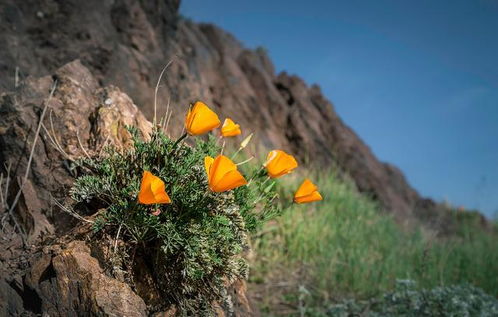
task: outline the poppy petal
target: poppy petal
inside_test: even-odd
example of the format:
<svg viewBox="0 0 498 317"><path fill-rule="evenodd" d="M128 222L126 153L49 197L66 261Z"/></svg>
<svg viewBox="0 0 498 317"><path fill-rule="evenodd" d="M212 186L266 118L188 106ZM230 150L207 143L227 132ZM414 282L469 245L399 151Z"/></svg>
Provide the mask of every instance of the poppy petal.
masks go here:
<svg viewBox="0 0 498 317"><path fill-rule="evenodd" d="M165 190L165 185L163 181L158 177L154 175L148 171L144 171L138 197L139 202L143 204L169 203L171 202L170 198Z"/></svg>
<svg viewBox="0 0 498 317"><path fill-rule="evenodd" d="M243 185L247 184L247 182L241 173L237 169L237 165L231 161L227 156L220 155L214 159L210 157L205 157L205 167L208 178L209 188L214 192L221 192L230 190Z"/></svg>
<svg viewBox="0 0 498 317"><path fill-rule="evenodd" d="M218 183L229 172L237 170L237 168L236 164L232 162L229 158L223 155L219 155L214 161L212 168L214 172L210 181L210 183L214 185Z"/></svg>
<svg viewBox="0 0 498 317"><path fill-rule="evenodd" d="M298 164L294 157L280 150L274 150L268 153L266 164L265 162L264 166L266 167L268 173L271 178L276 178L284 175L290 173L294 169L298 167Z"/></svg>
<svg viewBox="0 0 498 317"><path fill-rule="evenodd" d="M198 135L203 134L212 130L220 126L221 123L216 113L209 108L206 104L200 101L197 101L187 114L185 122L185 126L187 131L190 135Z"/></svg>
<svg viewBox="0 0 498 317"><path fill-rule="evenodd" d="M295 202L298 203L306 203L310 202L319 201L323 200L323 198L319 192L317 190L309 195L304 196L295 198Z"/></svg>
<svg viewBox="0 0 498 317"><path fill-rule="evenodd" d="M236 170L234 170L225 174L223 178L217 183L212 187L213 191L217 192L221 192L230 190L247 184L247 182L240 172Z"/></svg>
<svg viewBox="0 0 498 317"><path fill-rule="evenodd" d="M322 200L323 199L321 195L318 191L318 187L314 184L308 179L305 179L296 192L294 196L294 201L297 203L304 203Z"/></svg>
<svg viewBox="0 0 498 317"><path fill-rule="evenodd" d="M296 192L295 196L300 197L308 195L318 189L316 185L313 184L309 179L305 179L299 188Z"/></svg>
<svg viewBox="0 0 498 317"><path fill-rule="evenodd" d="M226 118L222 126L221 132L222 136L227 137L235 136L241 134L240 126L239 124L235 124L235 122L229 118Z"/></svg>

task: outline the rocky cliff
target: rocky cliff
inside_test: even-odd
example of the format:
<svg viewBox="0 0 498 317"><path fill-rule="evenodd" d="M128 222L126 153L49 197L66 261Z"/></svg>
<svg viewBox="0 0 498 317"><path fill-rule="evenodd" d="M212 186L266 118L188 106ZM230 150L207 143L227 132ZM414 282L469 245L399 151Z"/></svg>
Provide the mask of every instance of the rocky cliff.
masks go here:
<svg viewBox="0 0 498 317"><path fill-rule="evenodd" d="M168 99L174 108L171 124L178 128L188 103L201 98L222 114L232 117L246 128L255 132L263 145L288 149L305 161L326 166L334 162L351 176L361 191L368 193L401 219L409 217L420 198L396 167L379 161L365 144L336 114L332 104L322 94L319 87L306 85L299 77L284 73L276 74L273 65L263 50L248 50L232 36L213 25L191 23L178 15L179 0L141 1L122 0L112 1L20 1L4 0L0 5L0 71L0 91L12 90L18 81L29 75L38 76L49 74L66 63L78 59L91 70L101 84L118 86L131 97L149 119L153 116L153 98L156 81L163 66L173 59L159 91L158 116L164 114Z"/></svg>

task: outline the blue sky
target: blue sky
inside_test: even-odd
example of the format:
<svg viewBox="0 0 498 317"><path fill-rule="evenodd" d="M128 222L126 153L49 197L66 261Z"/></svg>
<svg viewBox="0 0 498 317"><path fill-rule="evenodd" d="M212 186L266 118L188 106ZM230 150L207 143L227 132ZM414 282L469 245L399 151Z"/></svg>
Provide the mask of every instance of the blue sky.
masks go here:
<svg viewBox="0 0 498 317"><path fill-rule="evenodd" d="M302 77L310 84L318 83L345 122L353 128L381 160L393 163L402 169L411 184L423 195L471 208L478 208L491 217L498 209L498 0L427 0L407 1L403 0L349 1L276 1L183 0L180 12L197 22L213 22L233 34L248 47L266 46L278 72L284 70Z"/></svg>

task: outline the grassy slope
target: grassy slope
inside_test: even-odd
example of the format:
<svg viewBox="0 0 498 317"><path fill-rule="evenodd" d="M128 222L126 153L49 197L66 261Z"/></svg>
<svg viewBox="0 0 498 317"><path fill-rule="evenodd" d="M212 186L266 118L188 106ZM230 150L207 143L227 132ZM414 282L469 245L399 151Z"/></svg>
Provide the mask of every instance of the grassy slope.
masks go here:
<svg viewBox="0 0 498 317"><path fill-rule="evenodd" d="M302 206L294 206L254 240L255 260L251 274L254 289L259 296L258 300L266 310L279 310L280 314L295 311L304 305L324 307L330 303L345 297L366 298L378 295L393 288L397 278L415 280L420 287L430 287L468 282L483 289L493 296L498 296L498 239L474 229L462 227L459 235L450 239L434 239L421 230L414 232L404 232L394 223L390 216L380 212L378 206L369 199L357 193L352 185L340 180L331 173L321 173L322 177L314 177L325 199L321 202ZM289 175L281 183L291 188L297 188L296 178Z"/></svg>

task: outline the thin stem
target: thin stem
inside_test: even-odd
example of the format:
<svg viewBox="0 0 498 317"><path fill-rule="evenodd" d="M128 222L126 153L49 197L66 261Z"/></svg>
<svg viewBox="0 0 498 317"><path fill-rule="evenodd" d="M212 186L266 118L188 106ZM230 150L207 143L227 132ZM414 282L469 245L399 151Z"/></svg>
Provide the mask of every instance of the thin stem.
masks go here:
<svg viewBox="0 0 498 317"><path fill-rule="evenodd" d="M264 182L260 185L264 185L268 180L270 180L271 177L270 176L266 176L268 177L264 180L266 181L262 181Z"/></svg>
<svg viewBox="0 0 498 317"><path fill-rule="evenodd" d="M184 133L173 145L171 150L168 155L167 157L168 161L171 156L174 155L177 149L177 147L180 142L188 137L188 134L186 133Z"/></svg>
<svg viewBox="0 0 498 317"><path fill-rule="evenodd" d="M181 137L177 139L177 140L173 145L171 154L172 153L175 151L175 150L178 144L183 140L188 137L188 134L186 133L184 133Z"/></svg>
<svg viewBox="0 0 498 317"><path fill-rule="evenodd" d="M265 194L265 193L261 194L254 202L254 204L256 204L263 199L263 198ZM271 202L275 199L275 197L278 195L276 194L268 201ZM266 181L262 183L264 184L269 178L266 180L264 180Z"/></svg>
<svg viewBox="0 0 498 317"><path fill-rule="evenodd" d="M50 125L52 133L53 138L55 142L58 146L61 152L64 152L69 159L69 156L63 149L61 145L58 141L57 136L55 133L55 129L54 128L52 115L53 111L54 110L50 109L49 116Z"/></svg>
<svg viewBox="0 0 498 317"><path fill-rule="evenodd" d="M252 181L265 167L263 164L260 169L252 176L247 185L248 186L250 185Z"/></svg>
<svg viewBox="0 0 498 317"><path fill-rule="evenodd" d="M52 136L44 124L42 124L42 127L45 133L48 137L51 142L52 146L67 159L70 160L72 160L71 159L68 154L57 145L57 143Z"/></svg>
<svg viewBox="0 0 498 317"><path fill-rule="evenodd" d="M157 96L160 82L164 73L169 66L170 66L173 61L174 60L170 60L161 72L159 77L155 88L154 101L154 115L153 122L154 128L156 125L157 105Z"/></svg>
<svg viewBox="0 0 498 317"><path fill-rule="evenodd" d="M169 112L170 106L170 97L168 97L167 110L166 108L165 119L165 125L164 130L163 130L165 135L167 135L167 133L168 127L172 112L172 109L170 114Z"/></svg>
<svg viewBox="0 0 498 317"><path fill-rule="evenodd" d="M170 136L170 134L168 132L169 123L171 119L173 110L171 110L170 109L169 114L167 117L166 123L165 125L164 132L169 138Z"/></svg>
<svg viewBox="0 0 498 317"><path fill-rule="evenodd" d="M94 223L94 221L86 219L73 210L72 210L68 208L62 204L56 199L51 195L50 196L54 203L63 211L67 213L77 219L88 223Z"/></svg>
<svg viewBox="0 0 498 317"><path fill-rule="evenodd" d="M117 250L117 246L119 237L122 227L122 223L121 223L118 229L117 234L115 239L114 248L113 254L115 254Z"/></svg>
<svg viewBox="0 0 498 317"><path fill-rule="evenodd" d="M182 132L183 135L185 133L185 129L186 129L185 125L183 125Z"/></svg>
<svg viewBox="0 0 498 317"><path fill-rule="evenodd" d="M12 163L13 162L9 162L8 166L6 167L7 171L6 179L5 192L4 196L5 198L5 205L7 208L8 201L7 203L8 197L8 193L10 182L10 174Z"/></svg>
<svg viewBox="0 0 498 317"><path fill-rule="evenodd" d="M19 68L20 67L16 66L15 71L15 87L16 89L19 85Z"/></svg>
<svg viewBox="0 0 498 317"><path fill-rule="evenodd" d="M108 134L105 140L101 146L101 148L99 152L98 156L101 157L104 150L106 146L108 141L109 141L110 135L111 134Z"/></svg>
<svg viewBox="0 0 498 317"><path fill-rule="evenodd" d="M221 152L220 154L223 155L224 150L226 141L224 138L223 140Z"/></svg>
<svg viewBox="0 0 498 317"><path fill-rule="evenodd" d="M231 160L233 160L236 156L243 148L242 147L238 147L240 148L231 156Z"/></svg>
<svg viewBox="0 0 498 317"><path fill-rule="evenodd" d="M237 166L242 165L252 160L253 158L254 160L254 156L253 156L248 159L246 159L246 160L236 164Z"/></svg>
<svg viewBox="0 0 498 317"><path fill-rule="evenodd" d="M4 211L4 199L2 187L3 183L3 173L1 173L0 176L0 210Z"/></svg>
<svg viewBox="0 0 498 317"><path fill-rule="evenodd" d="M88 159L91 159L90 155L88 153L85 149L83 145L79 136L79 130L78 128L76 132L77 140L82 150Z"/></svg>

